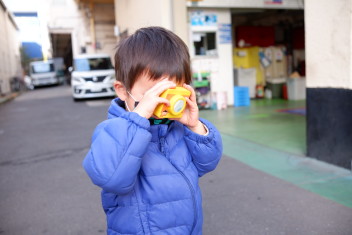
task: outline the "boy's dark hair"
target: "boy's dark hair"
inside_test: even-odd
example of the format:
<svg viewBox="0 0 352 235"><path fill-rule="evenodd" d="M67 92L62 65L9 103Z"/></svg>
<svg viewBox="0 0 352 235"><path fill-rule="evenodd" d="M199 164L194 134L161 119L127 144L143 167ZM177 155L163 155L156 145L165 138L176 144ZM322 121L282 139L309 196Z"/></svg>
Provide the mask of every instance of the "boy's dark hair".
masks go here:
<svg viewBox="0 0 352 235"><path fill-rule="evenodd" d="M117 80L123 83L128 91L131 89L138 78L145 73L149 75L151 80L157 80L165 76L169 76L176 79L176 83L183 83L190 84L191 78L190 59L187 46L185 44L177 35L170 31L160 27L148 27L139 29L132 35L120 42L115 53L115 71Z"/></svg>

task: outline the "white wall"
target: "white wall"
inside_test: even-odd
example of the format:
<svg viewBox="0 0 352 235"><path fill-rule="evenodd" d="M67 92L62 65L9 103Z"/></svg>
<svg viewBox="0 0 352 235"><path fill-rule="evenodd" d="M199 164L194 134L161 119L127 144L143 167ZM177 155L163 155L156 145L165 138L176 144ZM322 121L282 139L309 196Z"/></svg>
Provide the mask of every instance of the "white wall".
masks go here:
<svg viewBox="0 0 352 235"><path fill-rule="evenodd" d="M161 26L170 29L170 21L167 16L170 12L169 5L169 1L151 0L115 0L116 24L119 28L120 32L127 30L129 35L134 33L138 29L142 27L151 26Z"/></svg>
<svg viewBox="0 0 352 235"><path fill-rule="evenodd" d="M341 88L352 89L352 62L351 58L352 52L352 1L348 0L305 0L305 19L306 41L306 67L307 87L312 88Z"/></svg>
<svg viewBox="0 0 352 235"><path fill-rule="evenodd" d="M212 82L212 87L213 85L215 91L226 91L227 93L228 104L233 106L234 102L234 92L233 69L233 52L232 43L223 44L219 44L219 32L218 34L218 44L219 48L218 52L219 54L219 72L218 77L215 82ZM231 15L230 9L225 10L218 10L218 24L231 24Z"/></svg>
<svg viewBox="0 0 352 235"><path fill-rule="evenodd" d="M188 41L187 27L186 0L115 0L116 24L119 28L120 34L127 29L128 35L132 34L138 29L142 27L155 26L160 26L169 29L175 33L183 40L187 43Z"/></svg>

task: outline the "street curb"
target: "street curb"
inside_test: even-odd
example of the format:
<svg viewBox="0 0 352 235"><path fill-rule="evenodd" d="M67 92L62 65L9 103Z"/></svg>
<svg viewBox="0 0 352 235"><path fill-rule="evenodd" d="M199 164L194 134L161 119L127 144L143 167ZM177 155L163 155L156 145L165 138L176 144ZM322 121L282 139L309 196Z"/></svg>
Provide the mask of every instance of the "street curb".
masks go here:
<svg viewBox="0 0 352 235"><path fill-rule="evenodd" d="M0 105L1 105L10 101L14 99L21 94L19 93L21 92L13 92L15 93L10 93L10 94L3 96L5 97L0 97Z"/></svg>

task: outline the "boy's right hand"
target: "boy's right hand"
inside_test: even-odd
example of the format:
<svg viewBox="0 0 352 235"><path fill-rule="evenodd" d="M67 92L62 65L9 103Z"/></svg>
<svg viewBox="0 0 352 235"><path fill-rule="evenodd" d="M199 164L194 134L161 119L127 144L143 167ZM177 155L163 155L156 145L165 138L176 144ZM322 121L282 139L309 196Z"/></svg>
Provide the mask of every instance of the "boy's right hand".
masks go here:
<svg viewBox="0 0 352 235"><path fill-rule="evenodd" d="M158 104L163 103L169 106L170 104L168 99L160 97L161 93L168 89L177 87L175 86L177 85L173 82L168 80L168 78L166 78L159 82L156 82L156 84L144 93L143 97L139 102L137 106L133 111L141 116L146 118L148 119L152 116L155 109Z"/></svg>

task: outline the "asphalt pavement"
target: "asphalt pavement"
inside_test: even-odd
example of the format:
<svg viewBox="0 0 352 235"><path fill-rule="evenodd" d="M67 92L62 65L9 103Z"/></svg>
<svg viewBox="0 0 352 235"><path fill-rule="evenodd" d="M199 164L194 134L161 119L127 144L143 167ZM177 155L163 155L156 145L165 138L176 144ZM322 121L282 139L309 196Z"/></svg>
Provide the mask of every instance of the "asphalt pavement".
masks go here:
<svg viewBox="0 0 352 235"><path fill-rule="evenodd" d="M91 135L96 125L105 119L110 99L103 99L74 102L66 85L56 87L48 87L27 92L10 101L0 105L0 234L18 235L25 234L75 235L106 234L105 217L100 202L100 190L90 182L81 165L83 159L89 148ZM293 184L270 175L224 155L217 169L200 179L203 196L204 220L203 235L223 234L352 234L352 209L301 188Z"/></svg>

